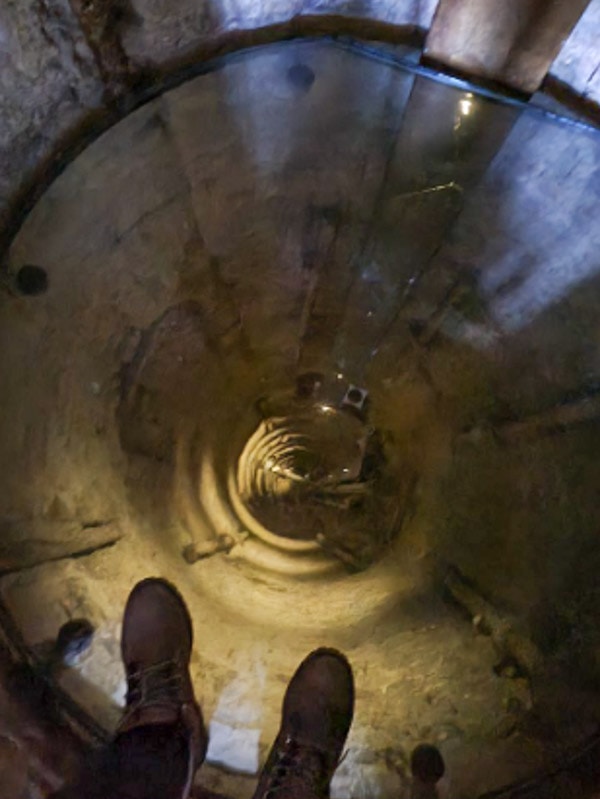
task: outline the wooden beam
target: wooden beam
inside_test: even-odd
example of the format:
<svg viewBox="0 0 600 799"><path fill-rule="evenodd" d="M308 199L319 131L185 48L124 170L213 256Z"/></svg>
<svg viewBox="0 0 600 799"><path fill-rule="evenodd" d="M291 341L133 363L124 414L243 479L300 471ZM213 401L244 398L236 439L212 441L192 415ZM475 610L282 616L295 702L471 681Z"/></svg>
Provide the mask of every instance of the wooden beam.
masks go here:
<svg viewBox="0 0 600 799"><path fill-rule="evenodd" d="M444 586L456 602L468 612L476 626L489 635L500 659L507 657L513 658L529 676L538 673L543 666L543 659L535 644L518 629L518 625L513 619L501 614L468 583L457 569L450 566L445 577Z"/></svg>
<svg viewBox="0 0 600 799"><path fill-rule="evenodd" d="M564 42L587 7L590 0L477 0L440 0L425 46L425 60L443 65L461 74L499 83L526 95L532 94L539 88Z"/></svg>
<svg viewBox="0 0 600 799"><path fill-rule="evenodd" d="M104 522L85 525L77 523L29 520L0 519L0 575L22 570L46 562L84 556L117 543L124 536L115 522Z"/></svg>
<svg viewBox="0 0 600 799"><path fill-rule="evenodd" d="M576 426L592 422L597 423L600 418L600 392L594 391L571 402L566 400L546 410L525 417L519 420L493 423L491 429L495 438L503 443L510 443L538 439L544 436L563 433ZM474 440L482 434L486 427L485 425L477 425L465 431L464 435ZM422 341L423 336L429 332L429 326L418 334L417 342L427 344L430 340ZM435 334L438 330L432 326Z"/></svg>

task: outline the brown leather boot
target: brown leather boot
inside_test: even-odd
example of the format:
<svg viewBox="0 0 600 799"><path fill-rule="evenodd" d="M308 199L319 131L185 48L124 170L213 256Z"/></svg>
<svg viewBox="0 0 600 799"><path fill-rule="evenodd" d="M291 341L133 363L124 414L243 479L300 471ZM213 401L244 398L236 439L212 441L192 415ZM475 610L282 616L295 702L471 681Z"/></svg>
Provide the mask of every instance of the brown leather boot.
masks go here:
<svg viewBox="0 0 600 799"><path fill-rule="evenodd" d="M187 607L177 590L165 580L158 578L148 578L138 583L130 593L124 613L121 641L121 652L127 675L128 687L125 713L118 730L119 735L144 726L173 724L188 731L190 738L190 767L191 775L204 760L208 739L201 712L195 698L189 672L189 666L193 637L192 623Z"/></svg>
<svg viewBox="0 0 600 799"><path fill-rule="evenodd" d="M339 762L352 720L354 703L354 685L351 667L344 655L335 650L322 648L314 651L304 660L289 683L283 703L281 727L261 775L254 799L271 799L277 795L302 799L321 799L328 796L330 781Z"/></svg>

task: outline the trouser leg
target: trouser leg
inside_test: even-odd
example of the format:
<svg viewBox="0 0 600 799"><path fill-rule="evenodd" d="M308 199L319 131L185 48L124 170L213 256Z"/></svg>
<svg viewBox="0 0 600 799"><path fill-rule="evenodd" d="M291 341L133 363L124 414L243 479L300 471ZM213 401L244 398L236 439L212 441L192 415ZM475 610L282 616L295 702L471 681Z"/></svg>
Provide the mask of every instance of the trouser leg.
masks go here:
<svg viewBox="0 0 600 799"><path fill-rule="evenodd" d="M190 787L193 766L188 733L181 725L166 724L139 727L118 735L106 749L96 754L86 765L76 785L62 790L51 799L186 799Z"/></svg>

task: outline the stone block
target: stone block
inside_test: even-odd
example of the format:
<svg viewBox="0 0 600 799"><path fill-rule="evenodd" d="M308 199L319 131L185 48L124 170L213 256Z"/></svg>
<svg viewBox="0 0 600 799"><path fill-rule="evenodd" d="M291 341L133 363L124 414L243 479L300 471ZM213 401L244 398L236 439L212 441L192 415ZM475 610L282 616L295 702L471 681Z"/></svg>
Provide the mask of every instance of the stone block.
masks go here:
<svg viewBox="0 0 600 799"><path fill-rule="evenodd" d="M2 121L0 128L0 226L4 222L6 206L24 179L53 149L60 138L73 127L82 116L101 105L103 89L96 63L67 0L9 0L0 6L0 95L2 99Z"/></svg>

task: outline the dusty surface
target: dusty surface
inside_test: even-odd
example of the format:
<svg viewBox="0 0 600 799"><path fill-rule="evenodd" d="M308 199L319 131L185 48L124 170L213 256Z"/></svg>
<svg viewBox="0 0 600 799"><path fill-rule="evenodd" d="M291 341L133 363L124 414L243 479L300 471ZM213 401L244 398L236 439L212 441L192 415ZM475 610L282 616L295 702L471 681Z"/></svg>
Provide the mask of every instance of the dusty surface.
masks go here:
<svg viewBox="0 0 600 799"><path fill-rule="evenodd" d="M257 769L277 729L279 706L287 679L306 651L320 643L342 647L354 664L358 687L356 722L334 786L334 796L409 796L408 759L416 743L437 742L447 762L446 794L469 797L537 772L594 731L598 716L597 553L597 415L573 408L596 397L599 368L597 250L599 139L399 71L330 44L304 43L255 51L154 100L104 135L67 169L34 209L10 250L10 274L31 263L47 270L48 290L38 295L2 296L0 333L11 345L0 352L4 410L1 441L2 517L9 529L25 529L36 559L4 568L1 592L31 646L53 638L66 620L87 617L97 629L91 648L62 678L63 685L108 728L114 727L125 692L118 650L120 612L133 582L149 574L162 574L180 585L196 624L193 678L214 734L205 784L241 797L251 795ZM354 569L330 547L286 548L249 531L230 485L237 457L260 419L265 398L294 387L298 374L320 373L344 389L317 398L341 404L351 385L369 391L367 422L382 433L387 465L417 477L393 545L367 570ZM493 635L448 598L442 582L450 564L494 607L515 638L532 643L542 660L518 662L522 650L499 652ZM47 543L64 547L58 561L44 563ZM97 537L114 526L120 533L109 545ZM223 766L248 775L224 776Z"/></svg>

